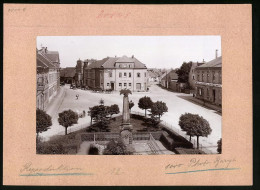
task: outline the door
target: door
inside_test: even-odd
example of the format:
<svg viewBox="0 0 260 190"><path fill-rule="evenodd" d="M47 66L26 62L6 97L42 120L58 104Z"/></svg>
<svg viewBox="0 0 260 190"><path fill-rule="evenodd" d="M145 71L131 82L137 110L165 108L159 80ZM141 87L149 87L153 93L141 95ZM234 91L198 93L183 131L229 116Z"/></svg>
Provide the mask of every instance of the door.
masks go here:
<svg viewBox="0 0 260 190"><path fill-rule="evenodd" d="M111 89L114 90L114 83L111 83Z"/></svg>
<svg viewBox="0 0 260 190"><path fill-rule="evenodd" d="M136 89L139 90L141 90L141 83L137 83L136 85Z"/></svg>
<svg viewBox="0 0 260 190"><path fill-rule="evenodd" d="M215 100L216 94L215 89L213 89L213 101L215 104Z"/></svg>

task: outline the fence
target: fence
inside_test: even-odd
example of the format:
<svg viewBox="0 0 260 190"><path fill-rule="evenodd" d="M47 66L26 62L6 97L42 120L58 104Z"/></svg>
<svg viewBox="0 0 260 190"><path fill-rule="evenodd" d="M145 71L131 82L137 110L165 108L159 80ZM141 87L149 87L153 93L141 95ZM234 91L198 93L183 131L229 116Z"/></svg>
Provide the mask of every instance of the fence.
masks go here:
<svg viewBox="0 0 260 190"><path fill-rule="evenodd" d="M194 148L198 147L197 146L197 140L193 138L191 138L191 142L190 139L190 136L186 134L186 132L181 130L181 129L174 126L164 121L161 121L160 124L161 124L166 128L173 131L179 135L183 137L188 141L189 141L192 143ZM199 149L205 152L206 153L212 153L212 151L208 149L210 148L218 147L216 146L203 146L200 142L199 144ZM132 111L132 114L140 115L141 116L145 116L145 114L137 111ZM206 141L206 144L210 144L205 138L204 141ZM147 117L149 117L148 115Z"/></svg>

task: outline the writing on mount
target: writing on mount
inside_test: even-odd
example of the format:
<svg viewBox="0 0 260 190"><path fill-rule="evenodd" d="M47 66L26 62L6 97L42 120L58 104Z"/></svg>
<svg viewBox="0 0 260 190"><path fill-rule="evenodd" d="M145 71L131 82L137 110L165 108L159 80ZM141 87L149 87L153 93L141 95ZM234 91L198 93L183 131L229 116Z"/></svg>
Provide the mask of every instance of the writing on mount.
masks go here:
<svg viewBox="0 0 260 190"><path fill-rule="evenodd" d="M8 12L25 12L26 10L26 8L10 8L9 7Z"/></svg>
<svg viewBox="0 0 260 190"><path fill-rule="evenodd" d="M123 12L110 12L102 10L101 10L96 18L100 18L98 19L105 18L127 18L130 14L130 12L125 12L127 13Z"/></svg>

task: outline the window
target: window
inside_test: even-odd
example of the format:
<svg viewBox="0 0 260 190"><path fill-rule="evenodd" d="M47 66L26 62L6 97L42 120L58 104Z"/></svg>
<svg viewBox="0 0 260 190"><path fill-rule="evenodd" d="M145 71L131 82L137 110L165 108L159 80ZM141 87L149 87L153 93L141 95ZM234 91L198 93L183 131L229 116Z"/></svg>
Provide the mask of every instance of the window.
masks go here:
<svg viewBox="0 0 260 190"><path fill-rule="evenodd" d="M221 83L221 72L219 72L219 83Z"/></svg>
<svg viewBox="0 0 260 190"><path fill-rule="evenodd" d="M140 77L140 73L137 73L137 77Z"/></svg>
<svg viewBox="0 0 260 190"><path fill-rule="evenodd" d="M107 86L110 86L110 83L107 83Z"/></svg>
<svg viewBox="0 0 260 190"><path fill-rule="evenodd" d="M209 82L209 72L207 72L207 82Z"/></svg>
<svg viewBox="0 0 260 190"><path fill-rule="evenodd" d="M127 83L124 83L124 87L128 86L127 85Z"/></svg>
<svg viewBox="0 0 260 190"><path fill-rule="evenodd" d="M131 87L131 83L129 83L129 87Z"/></svg>
<svg viewBox="0 0 260 190"><path fill-rule="evenodd" d="M202 72L202 82L204 82L204 72Z"/></svg>
<svg viewBox="0 0 260 190"><path fill-rule="evenodd" d="M129 73L129 77L131 77L131 73Z"/></svg>
<svg viewBox="0 0 260 190"><path fill-rule="evenodd" d="M215 80L215 72L213 70L213 73L212 78L214 82Z"/></svg>
<svg viewBox="0 0 260 190"><path fill-rule="evenodd" d="M195 76L193 74L193 80L195 80Z"/></svg>
<svg viewBox="0 0 260 190"><path fill-rule="evenodd" d="M112 77L112 72L110 72L109 75L109 77Z"/></svg>
<svg viewBox="0 0 260 190"><path fill-rule="evenodd" d="M122 73L120 71L119 75L120 79L122 77Z"/></svg>
<svg viewBox="0 0 260 190"><path fill-rule="evenodd" d="M122 83L119 83L120 88L122 85Z"/></svg>
<svg viewBox="0 0 260 190"><path fill-rule="evenodd" d="M127 75L126 71L124 74L124 77L128 76Z"/></svg>
<svg viewBox="0 0 260 190"><path fill-rule="evenodd" d="M207 98L209 98L209 89L207 87Z"/></svg>
<svg viewBox="0 0 260 190"><path fill-rule="evenodd" d="M131 68L131 65L129 65L129 68Z"/></svg>
<svg viewBox="0 0 260 190"><path fill-rule="evenodd" d="M200 75L198 73L197 77L197 81L200 81Z"/></svg>
<svg viewBox="0 0 260 190"><path fill-rule="evenodd" d="M145 73L145 78L146 76L146 71Z"/></svg>

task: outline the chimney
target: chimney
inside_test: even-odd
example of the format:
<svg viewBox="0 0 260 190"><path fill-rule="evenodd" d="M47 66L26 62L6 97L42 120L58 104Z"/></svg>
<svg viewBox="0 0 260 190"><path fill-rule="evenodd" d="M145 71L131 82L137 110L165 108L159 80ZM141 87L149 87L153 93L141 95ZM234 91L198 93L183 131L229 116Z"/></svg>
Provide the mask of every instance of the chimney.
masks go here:
<svg viewBox="0 0 260 190"><path fill-rule="evenodd" d="M205 60L203 58L203 63L205 63Z"/></svg>
<svg viewBox="0 0 260 190"><path fill-rule="evenodd" d="M216 59L218 56L218 50L216 48Z"/></svg>
<svg viewBox="0 0 260 190"><path fill-rule="evenodd" d="M134 55L132 55L132 58L134 58Z"/></svg>

